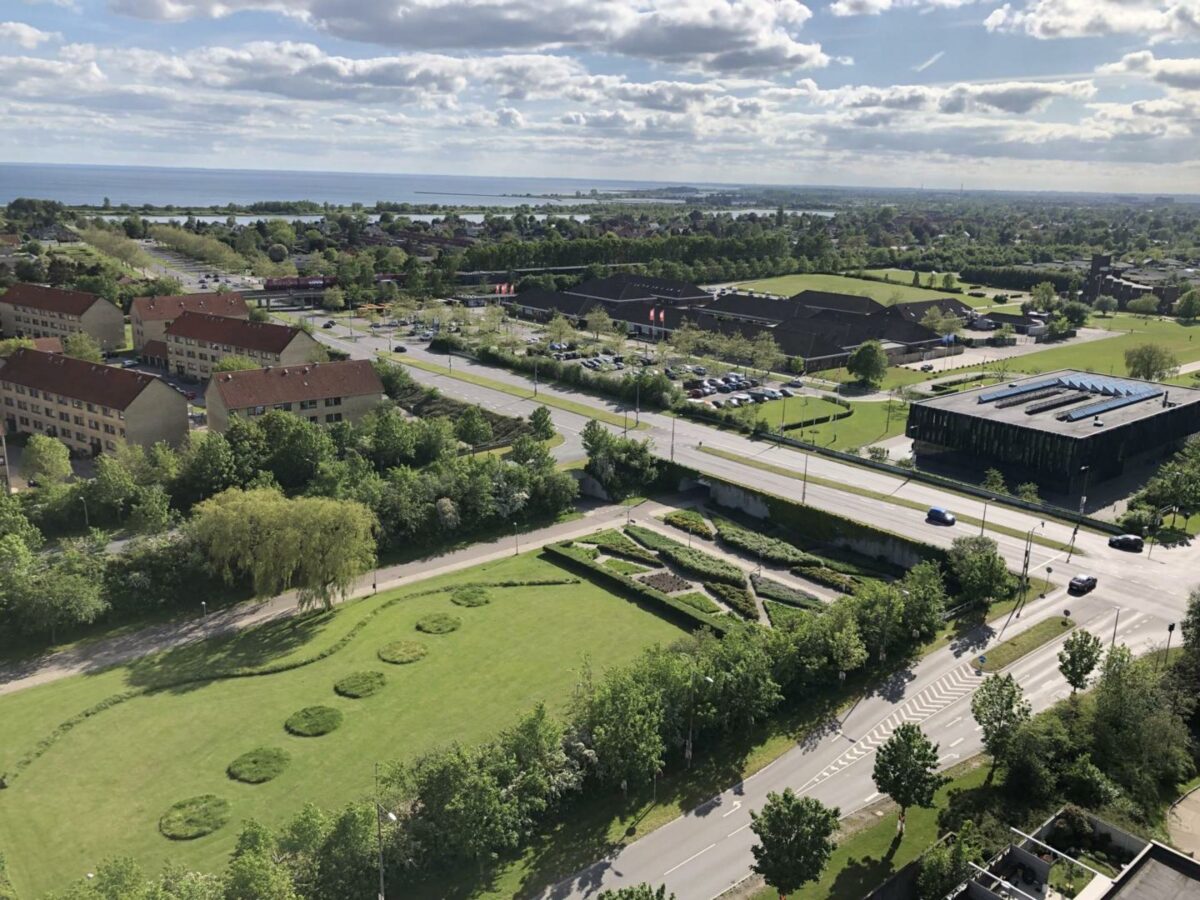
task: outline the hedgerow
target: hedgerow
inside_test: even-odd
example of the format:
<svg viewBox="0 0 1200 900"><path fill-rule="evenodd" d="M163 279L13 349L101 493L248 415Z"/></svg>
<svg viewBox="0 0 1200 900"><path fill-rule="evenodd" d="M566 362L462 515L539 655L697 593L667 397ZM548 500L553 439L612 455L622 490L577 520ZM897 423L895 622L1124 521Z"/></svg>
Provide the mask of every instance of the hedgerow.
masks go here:
<svg viewBox="0 0 1200 900"><path fill-rule="evenodd" d="M662 520L667 524L710 541L714 536L713 530L698 511L691 509L680 509L668 513Z"/></svg>
<svg viewBox="0 0 1200 900"><path fill-rule="evenodd" d="M704 584L705 589L714 595L742 617L752 621L758 621L758 610L753 598L746 588L718 582L709 582Z"/></svg>
<svg viewBox="0 0 1200 900"><path fill-rule="evenodd" d="M759 533L738 525L726 519L713 517L713 521L720 541L757 557L764 561L788 566L819 565L823 563L821 559L797 548L786 541Z"/></svg>
<svg viewBox="0 0 1200 900"><path fill-rule="evenodd" d="M741 586L746 584L746 574L734 565L697 549L688 547L673 540L641 526L631 525L626 527L626 533L650 549L654 550L664 559L705 581L718 582Z"/></svg>
<svg viewBox="0 0 1200 900"><path fill-rule="evenodd" d="M818 610L824 609L820 598L796 588L789 586L757 574L751 574L751 581L755 591L761 598L768 598L794 607Z"/></svg>
<svg viewBox="0 0 1200 900"><path fill-rule="evenodd" d="M852 593L859 581L851 576L836 571L824 565L814 565L812 566L800 566L792 569L792 574L829 587L844 593Z"/></svg>
<svg viewBox="0 0 1200 900"><path fill-rule="evenodd" d="M697 591L675 596L675 600L688 604L702 613L713 615L721 613L722 609L706 595Z"/></svg>
<svg viewBox="0 0 1200 900"><path fill-rule="evenodd" d="M608 553L624 556L634 560L657 565L659 561L656 556L622 534L618 531L609 529L576 539L576 543L588 544L596 546Z"/></svg>
<svg viewBox="0 0 1200 900"><path fill-rule="evenodd" d="M772 626L777 628L797 619L809 614L805 610L785 604L770 600L763 600L764 609Z"/></svg>

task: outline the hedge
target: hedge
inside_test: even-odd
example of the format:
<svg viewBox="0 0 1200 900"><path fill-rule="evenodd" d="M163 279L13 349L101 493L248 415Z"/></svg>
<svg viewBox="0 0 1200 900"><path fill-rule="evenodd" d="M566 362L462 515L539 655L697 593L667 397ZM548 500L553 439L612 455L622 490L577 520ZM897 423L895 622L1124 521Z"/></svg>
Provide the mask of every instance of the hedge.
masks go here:
<svg viewBox="0 0 1200 900"><path fill-rule="evenodd" d="M631 525L625 529L628 534L650 549L655 550L661 557L705 581L720 582L740 586L746 585L746 574L736 566L702 551L689 547L641 526Z"/></svg>
<svg viewBox="0 0 1200 900"><path fill-rule="evenodd" d="M791 571L794 575L848 594L853 592L859 582L854 577L838 572L824 565L794 567Z"/></svg>
<svg viewBox="0 0 1200 900"><path fill-rule="evenodd" d="M822 565L824 561L797 548L789 542L762 534L740 526L726 519L713 517L713 521L720 541L751 554L765 561L787 566Z"/></svg>
<svg viewBox="0 0 1200 900"><path fill-rule="evenodd" d="M173 840L191 840L216 831L228 822L230 815L230 806L227 800L211 794L206 794L180 801L169 808L160 819L158 825L160 832L166 837Z"/></svg>
<svg viewBox="0 0 1200 900"><path fill-rule="evenodd" d="M438 635L450 633L461 627L462 621L458 617L445 613L437 612L428 615L418 620L415 627L419 631L433 635Z"/></svg>
<svg viewBox="0 0 1200 900"><path fill-rule="evenodd" d="M719 617L704 615L693 605L642 584L632 578L613 571L591 560L568 542L547 545L542 549L553 561L588 573L597 581L610 586L618 586L628 595L661 609L666 614L693 627L701 626L710 628L719 634L724 634L729 628Z"/></svg>
<svg viewBox="0 0 1200 900"><path fill-rule="evenodd" d="M757 574L750 575L755 592L759 597L776 601L790 606L818 611L825 609L821 599L796 588L781 583Z"/></svg>
<svg viewBox="0 0 1200 900"><path fill-rule="evenodd" d="M378 671L360 671L347 676L337 681L334 685L335 692L341 696L353 699L361 699L376 693L384 687L386 679L383 673Z"/></svg>
<svg viewBox="0 0 1200 900"><path fill-rule="evenodd" d="M338 709L326 706L311 706L300 710L290 716L286 721L284 727L291 734L302 737L313 737L325 735L337 729L342 722L343 716L342 712Z"/></svg>
<svg viewBox="0 0 1200 900"><path fill-rule="evenodd" d="M377 655L382 661L392 664L401 665L413 663L425 657L428 651L426 646L416 641L402 640L390 643L379 649Z"/></svg>
<svg viewBox="0 0 1200 900"><path fill-rule="evenodd" d="M679 509L668 513L663 520L666 524L707 540L711 540L714 536L713 531L700 513L693 509Z"/></svg>
<svg viewBox="0 0 1200 900"><path fill-rule="evenodd" d="M758 610L753 598L746 588L718 582L705 582L704 587L738 614L747 619L753 621L758 621Z"/></svg>
<svg viewBox="0 0 1200 900"><path fill-rule="evenodd" d="M705 594L697 591L679 595L674 598L693 607L702 613L709 614L719 614L723 611L715 602Z"/></svg>
<svg viewBox="0 0 1200 900"><path fill-rule="evenodd" d="M238 756L227 768L227 774L231 779L250 784L258 784L266 782L278 776L288 764L290 757L286 750L279 748L261 747Z"/></svg>
<svg viewBox="0 0 1200 900"><path fill-rule="evenodd" d="M576 539L576 543L594 545L608 553L627 557L633 560L647 563L656 566L661 564L656 556L616 530L609 529Z"/></svg>
<svg viewBox="0 0 1200 900"><path fill-rule="evenodd" d="M791 621L804 617L808 611L793 606L770 600L763 600L763 606L772 627L779 628Z"/></svg>

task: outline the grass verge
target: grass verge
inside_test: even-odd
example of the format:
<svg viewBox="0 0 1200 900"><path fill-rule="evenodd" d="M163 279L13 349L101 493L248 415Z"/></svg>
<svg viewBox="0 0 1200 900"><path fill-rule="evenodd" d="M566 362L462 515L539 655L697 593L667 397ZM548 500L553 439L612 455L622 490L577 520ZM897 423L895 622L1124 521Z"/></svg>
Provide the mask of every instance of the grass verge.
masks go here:
<svg viewBox="0 0 1200 900"><path fill-rule="evenodd" d="M983 652L980 657L987 660L978 666L983 672L998 672L1024 656L1073 629L1075 625L1074 621L1068 617L1055 616L1040 622L1023 632Z"/></svg>

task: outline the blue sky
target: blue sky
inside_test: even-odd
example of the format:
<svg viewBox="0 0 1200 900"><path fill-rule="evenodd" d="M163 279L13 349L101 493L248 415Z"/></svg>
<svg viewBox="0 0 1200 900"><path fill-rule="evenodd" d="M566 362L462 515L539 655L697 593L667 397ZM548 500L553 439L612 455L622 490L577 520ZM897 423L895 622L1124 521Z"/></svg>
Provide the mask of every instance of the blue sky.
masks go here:
<svg viewBox="0 0 1200 900"><path fill-rule="evenodd" d="M711 181L1200 193L1200 0L757 0L6 0L0 7L0 160L499 175L548 175Z"/></svg>

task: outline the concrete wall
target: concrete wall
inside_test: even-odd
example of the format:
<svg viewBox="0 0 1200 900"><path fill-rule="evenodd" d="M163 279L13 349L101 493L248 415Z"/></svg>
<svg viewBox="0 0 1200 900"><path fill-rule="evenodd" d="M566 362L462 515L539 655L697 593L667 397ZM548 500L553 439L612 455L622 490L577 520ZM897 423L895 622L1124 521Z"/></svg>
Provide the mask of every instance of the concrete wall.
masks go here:
<svg viewBox="0 0 1200 900"><path fill-rule="evenodd" d="M187 401L185 397L162 381L156 380L145 388L142 392L125 411L126 443L149 447L160 441L165 442L172 446L179 446L184 440L189 430Z"/></svg>
<svg viewBox="0 0 1200 900"><path fill-rule="evenodd" d="M95 339L103 350L111 351L126 347L124 315L121 310L106 300L98 300L82 315L80 322L83 329Z"/></svg>

